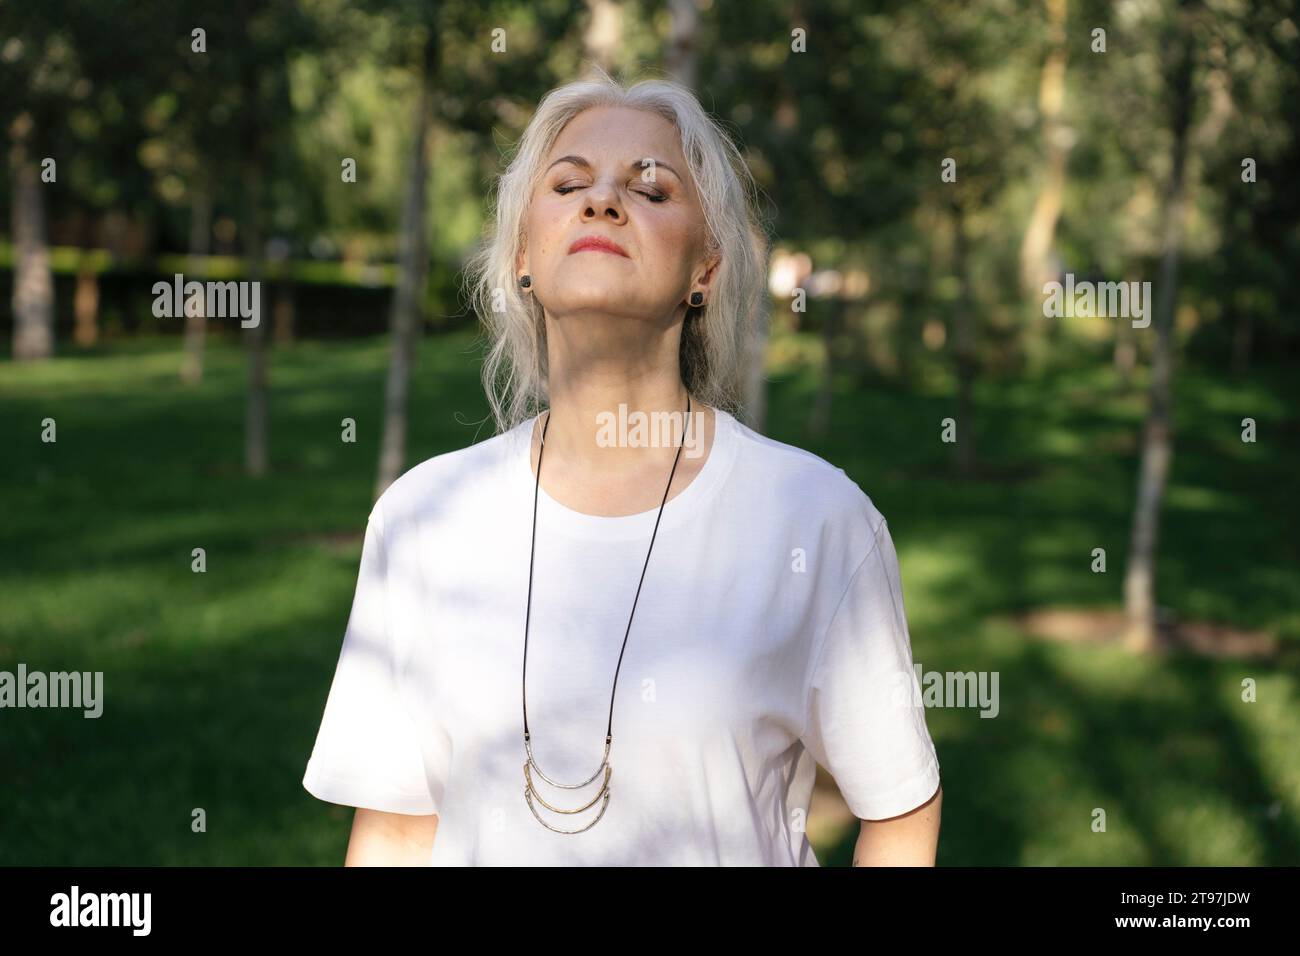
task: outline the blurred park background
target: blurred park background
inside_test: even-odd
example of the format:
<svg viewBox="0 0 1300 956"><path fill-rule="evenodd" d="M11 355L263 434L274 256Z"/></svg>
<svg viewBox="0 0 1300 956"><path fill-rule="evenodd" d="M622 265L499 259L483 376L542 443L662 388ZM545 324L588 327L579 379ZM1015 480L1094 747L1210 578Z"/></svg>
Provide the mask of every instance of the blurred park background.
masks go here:
<svg viewBox="0 0 1300 956"><path fill-rule="evenodd" d="M300 786L351 605L365 520L376 493L409 466L492 433L478 379L482 342L460 291L462 264L481 236L492 182L541 95L599 65L622 79L667 76L691 86L739 143L761 188L774 239L762 380L750 384L746 421L844 467L887 516L899 550L915 658L925 671L999 673L997 717L967 706L929 709L945 790L940 865L1264 865L1300 863L1299 310L1293 284L1300 264L1300 22L1295 3L1266 0L899 0L344 2L0 2L0 335L0 669L104 671L107 704L96 721L74 710L0 711L0 864L339 864L352 811L318 802ZM153 286L173 277L262 282L262 319L155 315ZM1152 283L1147 326L1104 312L1049 316L1043 286L1063 279ZM823 865L847 865L857 830L829 780L820 780L809 832ZM193 548L206 549L207 573L191 572ZM206 809L207 832L191 832L194 807Z"/></svg>

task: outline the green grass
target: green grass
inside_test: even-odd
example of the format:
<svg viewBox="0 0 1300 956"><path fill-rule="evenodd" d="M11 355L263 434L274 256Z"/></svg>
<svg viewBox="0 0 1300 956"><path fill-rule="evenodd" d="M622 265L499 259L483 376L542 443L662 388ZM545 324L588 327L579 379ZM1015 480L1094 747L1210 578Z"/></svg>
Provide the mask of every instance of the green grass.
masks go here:
<svg viewBox="0 0 1300 956"><path fill-rule="evenodd" d="M1135 657L1115 648L1042 642L1018 630L1008 615L1034 606L1116 606L1127 544L1143 393L1115 391L1103 361L1048 375L981 382L975 436L984 473L965 482L952 476L938 422L954 412L947 383L912 392L878 380L839 382L829 436L814 441L803 434L816 383L809 369L783 370L771 384L769 434L819 453L851 474L887 516L900 555L915 656L926 670L998 672L1000 715L982 720L975 708L928 711L945 778L940 864L1294 864L1300 861L1300 702L1294 652L1300 644L1300 536L1293 490L1300 463L1295 376L1267 368L1238 383L1194 368L1178 368L1176 452L1161 536L1160 599L1186 616L1276 632L1286 650L1277 662ZM0 864L338 864L351 811L316 801L300 786L348 613L377 457L387 345L382 341L298 344L272 353L269 477L257 481L241 475L246 359L236 347L211 343L202 387L179 384L177 341L143 339L27 367L0 365L0 486L6 506L0 554L0 669L103 670L113 690L103 719L57 710L0 714ZM458 333L424 340L413 384L409 464L489 435L472 337ZM847 863L854 832L816 846L824 864ZM190 549L206 547L207 574L190 573ZM1259 443L1240 443L1240 420L1259 422ZM1089 571L1092 548L1107 549L1108 573ZM342 418L357 420L357 443L339 441ZM207 811L207 833L191 832L191 808ZM1258 703L1239 700L1244 677L1257 681ZM56 420L58 442L40 442L41 420ZM1106 832L1092 832L1095 809L1106 811Z"/></svg>

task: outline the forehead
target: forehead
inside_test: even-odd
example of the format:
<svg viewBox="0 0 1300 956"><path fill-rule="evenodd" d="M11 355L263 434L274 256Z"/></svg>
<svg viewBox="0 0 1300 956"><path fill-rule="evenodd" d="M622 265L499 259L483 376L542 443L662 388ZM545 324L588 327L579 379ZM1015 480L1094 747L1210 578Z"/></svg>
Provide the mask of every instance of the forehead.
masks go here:
<svg viewBox="0 0 1300 956"><path fill-rule="evenodd" d="M578 154L595 163L602 159L617 162L629 162L646 156L657 157L681 169L685 165L678 132L673 123L656 113L624 107L595 107L584 111L571 119L557 137L547 157L547 162L568 154Z"/></svg>

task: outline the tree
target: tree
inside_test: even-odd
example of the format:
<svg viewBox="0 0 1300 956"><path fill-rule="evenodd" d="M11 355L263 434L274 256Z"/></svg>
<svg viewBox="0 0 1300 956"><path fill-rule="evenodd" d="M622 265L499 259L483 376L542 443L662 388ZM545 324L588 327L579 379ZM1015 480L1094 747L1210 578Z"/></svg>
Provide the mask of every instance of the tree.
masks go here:
<svg viewBox="0 0 1300 956"><path fill-rule="evenodd" d="M9 162L13 183L13 230L15 250L14 281L12 300L14 319L13 356L16 360L31 361L52 357L54 350L54 289L46 232L44 188L36 139L36 124L30 113L22 113L9 126L11 144Z"/></svg>
<svg viewBox="0 0 1300 956"><path fill-rule="evenodd" d="M1046 153L1043 180L1022 243L1020 257L1021 281L1026 295L1037 298L1044 282L1056 277L1048 261L1062 207L1065 188L1067 160L1073 135L1062 119L1066 82L1067 44L1066 40L1067 0L1046 0L1049 25L1049 50L1042 71L1039 102Z"/></svg>
<svg viewBox="0 0 1300 956"><path fill-rule="evenodd" d="M1160 515L1172 454L1173 320L1178 297L1178 270L1187 197L1186 169L1194 100L1193 88L1194 60L1193 20L1198 0L1179 0L1172 28L1173 56L1169 75L1171 148L1169 177L1165 193L1159 289L1154 324L1157 339L1153 349L1148 413L1143 436L1135 506L1125 579L1126 645L1137 652L1154 648L1157 638L1155 571Z"/></svg>
<svg viewBox="0 0 1300 956"><path fill-rule="evenodd" d="M391 353L385 392L384 424L375 494L377 498L404 470L407 428L407 414L410 374L413 367L421 316L420 308L426 276L426 237L425 204L431 113L432 83L438 72L438 36L435 25L426 28L417 69L419 81L413 120L413 137L407 191L401 214L401 242L398 283L390 311Z"/></svg>
<svg viewBox="0 0 1300 956"><path fill-rule="evenodd" d="M12 304L14 317L13 359L30 362L51 357L54 352L54 286L47 237L47 191L59 180L58 119L81 79L75 47L57 25L57 11L33 5L22 10L6 10L6 33L0 64L5 89L17 94L0 97L0 119L9 141L7 160L12 183L11 214L15 253Z"/></svg>

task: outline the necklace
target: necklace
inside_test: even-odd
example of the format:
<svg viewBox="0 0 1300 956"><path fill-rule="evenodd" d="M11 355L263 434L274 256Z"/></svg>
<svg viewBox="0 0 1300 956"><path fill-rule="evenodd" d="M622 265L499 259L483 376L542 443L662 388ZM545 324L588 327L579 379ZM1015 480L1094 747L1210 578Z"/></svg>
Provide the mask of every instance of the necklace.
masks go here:
<svg viewBox="0 0 1300 956"><path fill-rule="evenodd" d="M525 628L523 682L523 712L524 742L527 759L523 767L525 782L525 799L534 816L541 824L554 832L568 834L581 833L595 825L603 816L610 800L609 785L612 769L608 761L612 740L612 715L618 675L636 607L660 521L684 442L679 443L673 466L659 510L629 618L614 677L603 757L600 765L590 777L578 784L562 784L546 776L537 764L531 749L531 737L528 725L526 705L526 666L536 534L537 504L546 431L549 427L550 413L548 412L542 435L538 458L535 488L527 606ZM532 777L533 771L546 782L562 789L578 789L593 782L604 771L604 777L600 789L588 803L573 809L560 809L546 802L537 791ZM564 814L574 814L588 809L603 798L597 817L585 826L574 829L564 829L553 826L542 818L534 804L534 797L545 809ZM686 411L688 423L691 415L690 396L688 391Z"/></svg>

